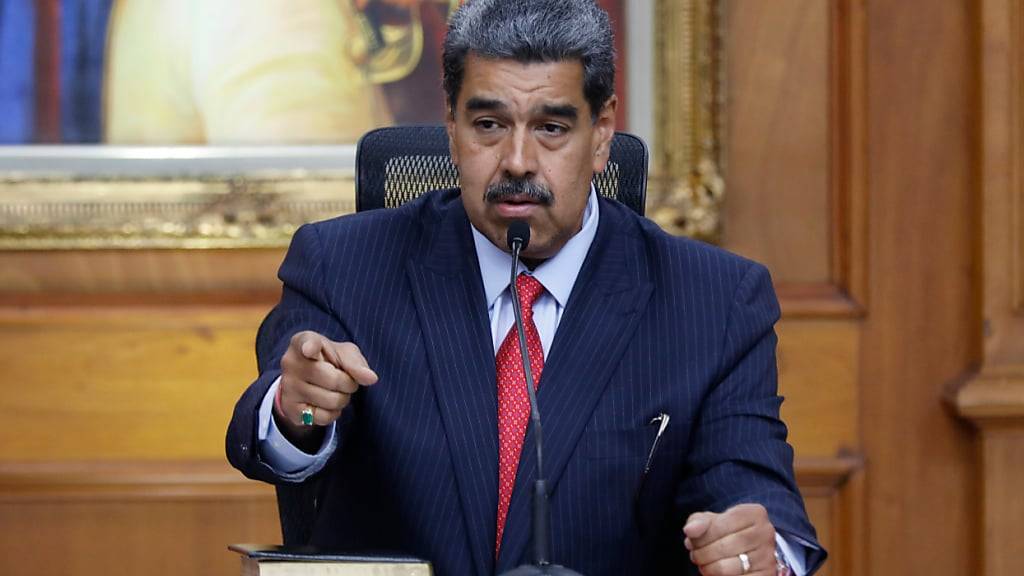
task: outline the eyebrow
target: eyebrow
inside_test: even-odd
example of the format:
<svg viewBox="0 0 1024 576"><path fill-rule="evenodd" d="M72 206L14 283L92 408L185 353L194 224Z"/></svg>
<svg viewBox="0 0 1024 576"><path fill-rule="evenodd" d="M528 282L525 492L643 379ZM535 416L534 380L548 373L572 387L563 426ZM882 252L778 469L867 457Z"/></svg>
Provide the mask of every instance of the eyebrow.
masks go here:
<svg viewBox="0 0 1024 576"><path fill-rule="evenodd" d="M468 111L493 110L503 110L507 108L506 104L500 100L477 97L471 97L466 103L466 108Z"/></svg>
<svg viewBox="0 0 1024 576"><path fill-rule="evenodd" d="M554 105L546 104L541 107L542 113L547 116L552 116L565 118L573 120L577 119L579 114L578 108L575 106L570 104Z"/></svg>
<svg viewBox="0 0 1024 576"><path fill-rule="evenodd" d="M480 97L471 97L466 103L466 111L506 111L508 107L503 101L495 99ZM548 116L558 117L575 120L579 117L579 110L577 106L570 104L545 104L540 107L541 114Z"/></svg>

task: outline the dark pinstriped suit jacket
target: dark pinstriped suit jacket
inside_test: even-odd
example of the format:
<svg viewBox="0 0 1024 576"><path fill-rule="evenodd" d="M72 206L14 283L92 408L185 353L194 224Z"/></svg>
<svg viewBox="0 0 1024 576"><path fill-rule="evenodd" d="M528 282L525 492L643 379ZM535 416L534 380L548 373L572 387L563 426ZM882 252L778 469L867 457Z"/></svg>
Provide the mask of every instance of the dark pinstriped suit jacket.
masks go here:
<svg viewBox="0 0 1024 576"><path fill-rule="evenodd" d="M545 427L545 465L551 493L552 559L587 575L686 574L689 566L680 531L687 515L700 510L722 511L740 502L764 504L776 528L809 543L817 542L792 476L792 453L779 414L773 325L780 314L766 268L721 250L670 235L616 203L601 198L599 228L557 330L539 386L539 403ZM499 559L494 558L497 476L496 372L486 304L469 224L457 191L435 192L398 209L362 213L303 227L296 234L279 274L284 284L281 301L261 330L258 353L261 374L238 402L227 436L228 459L251 479L282 482L257 455L256 421L259 403L279 373L279 361L293 332L309 328L335 340L356 342L380 377L379 384L359 392L340 420L337 451L322 473L327 487L314 529L313 543L333 549L384 549L405 551L430 559L439 575L497 574L529 558L529 488L536 469L535 451L524 449ZM650 419L663 412L672 417L646 475L643 470L658 427ZM812 550L807 564L818 567L825 553Z"/></svg>

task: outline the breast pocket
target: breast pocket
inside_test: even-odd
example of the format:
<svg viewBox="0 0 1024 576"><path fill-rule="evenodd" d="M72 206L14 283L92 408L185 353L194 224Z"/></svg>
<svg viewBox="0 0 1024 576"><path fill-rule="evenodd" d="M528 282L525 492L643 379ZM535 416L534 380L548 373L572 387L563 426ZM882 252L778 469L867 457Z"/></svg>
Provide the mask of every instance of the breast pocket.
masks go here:
<svg viewBox="0 0 1024 576"><path fill-rule="evenodd" d="M582 452L585 457L591 459L622 459L631 458L646 459L656 436L657 428L649 425L636 428L624 429L598 429L585 432L584 440L582 444Z"/></svg>

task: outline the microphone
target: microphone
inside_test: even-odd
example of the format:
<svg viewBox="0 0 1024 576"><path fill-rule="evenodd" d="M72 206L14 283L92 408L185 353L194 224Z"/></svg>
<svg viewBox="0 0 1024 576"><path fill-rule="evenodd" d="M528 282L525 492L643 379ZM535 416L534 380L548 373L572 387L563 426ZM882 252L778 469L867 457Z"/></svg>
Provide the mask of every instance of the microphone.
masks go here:
<svg viewBox="0 0 1024 576"><path fill-rule="evenodd" d="M550 516L545 476L543 470L543 440L541 423L527 347L525 328L524 328L516 279L519 266L519 255L530 243L530 228L527 222L520 220L515 220L510 223L507 233L507 245L511 252L513 261L510 277L510 288L512 292L513 310L524 372L524 380L530 403L530 424L534 434L537 462L537 477L534 484L532 518L533 552L533 563L519 566L501 576L531 576L538 575L561 576L581 576L570 569L550 563L548 557Z"/></svg>

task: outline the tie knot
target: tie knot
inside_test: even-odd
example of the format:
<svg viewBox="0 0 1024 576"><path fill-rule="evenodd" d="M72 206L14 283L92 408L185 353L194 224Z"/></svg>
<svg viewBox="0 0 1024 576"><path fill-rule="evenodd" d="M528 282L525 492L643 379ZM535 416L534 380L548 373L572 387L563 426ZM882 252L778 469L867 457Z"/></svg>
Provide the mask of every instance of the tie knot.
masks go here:
<svg viewBox="0 0 1024 576"><path fill-rule="evenodd" d="M532 313L532 306L535 301L544 290L544 286L533 276L526 274L519 274L516 280L516 284L520 299L520 303L525 313Z"/></svg>

